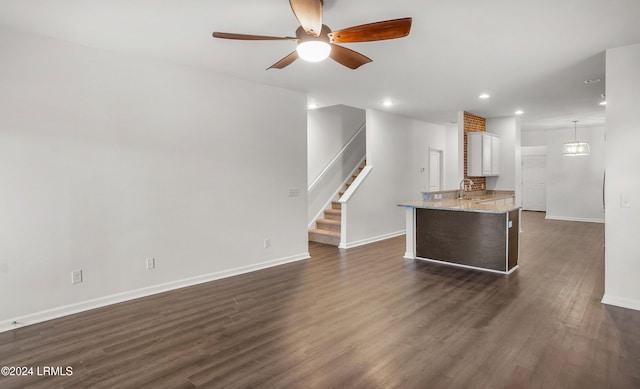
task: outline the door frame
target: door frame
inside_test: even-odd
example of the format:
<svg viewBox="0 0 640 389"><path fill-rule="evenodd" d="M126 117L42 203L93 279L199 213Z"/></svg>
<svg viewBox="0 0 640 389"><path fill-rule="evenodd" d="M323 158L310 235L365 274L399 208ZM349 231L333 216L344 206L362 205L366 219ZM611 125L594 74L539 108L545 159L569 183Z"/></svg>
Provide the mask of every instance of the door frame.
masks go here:
<svg viewBox="0 0 640 389"><path fill-rule="evenodd" d="M524 199L525 193L524 177L525 179L524 168L524 164L526 157L545 157L545 162L547 155L547 146L521 146L522 158L521 162L522 164L522 180L521 184L522 190L522 209L525 210L524 205L525 197ZM545 199L547 190L546 167L545 169ZM545 210L541 212L546 212L547 207L545 202Z"/></svg>
<svg viewBox="0 0 640 389"><path fill-rule="evenodd" d="M438 154L439 160L439 187L442 192L444 185L444 151L440 149L436 149L429 146L427 156L427 165L428 171L427 169L426 191L430 191L431 183L431 156L434 152Z"/></svg>

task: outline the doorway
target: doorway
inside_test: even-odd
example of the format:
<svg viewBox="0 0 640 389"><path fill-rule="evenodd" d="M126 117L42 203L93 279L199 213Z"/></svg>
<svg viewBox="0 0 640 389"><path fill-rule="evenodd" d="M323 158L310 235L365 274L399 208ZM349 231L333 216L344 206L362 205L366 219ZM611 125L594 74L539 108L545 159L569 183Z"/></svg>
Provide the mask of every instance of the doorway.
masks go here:
<svg viewBox="0 0 640 389"><path fill-rule="evenodd" d="M523 168L522 172L523 178L523 210L538 211L546 211L546 166L547 160L546 151L546 147L530 147L532 148L522 147L523 153L522 160Z"/></svg>
<svg viewBox="0 0 640 389"><path fill-rule="evenodd" d="M441 191L443 186L443 151L435 149L429 148L428 153L429 167L426 188L428 192L432 192Z"/></svg>

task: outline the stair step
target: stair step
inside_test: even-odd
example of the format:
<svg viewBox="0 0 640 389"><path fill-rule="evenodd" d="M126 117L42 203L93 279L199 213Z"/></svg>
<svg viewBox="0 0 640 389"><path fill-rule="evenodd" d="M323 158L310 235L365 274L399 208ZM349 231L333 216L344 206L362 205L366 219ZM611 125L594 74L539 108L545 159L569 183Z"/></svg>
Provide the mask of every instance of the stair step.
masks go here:
<svg viewBox="0 0 640 389"><path fill-rule="evenodd" d="M316 224L318 229L333 231L337 232L339 235L341 231L341 221L339 220L327 219L317 219Z"/></svg>
<svg viewBox="0 0 640 389"><path fill-rule="evenodd" d="M341 203L338 201L332 201L331 208L324 211L324 219L318 219L316 222L317 228L309 230L308 234L309 238L309 241L338 246L340 242L341 224ZM341 198L353 182L366 166L366 159L358 168L357 173L353 174L351 182L347 184L345 190L338 191L338 198Z"/></svg>
<svg viewBox="0 0 640 389"><path fill-rule="evenodd" d="M320 229L313 229L308 231L308 237L309 241L331 245L336 246L340 245L340 233L338 232Z"/></svg>
<svg viewBox="0 0 640 389"><path fill-rule="evenodd" d="M328 209L324 211L324 215L326 219L339 220L341 220L341 209L335 209L331 208L333 209Z"/></svg>

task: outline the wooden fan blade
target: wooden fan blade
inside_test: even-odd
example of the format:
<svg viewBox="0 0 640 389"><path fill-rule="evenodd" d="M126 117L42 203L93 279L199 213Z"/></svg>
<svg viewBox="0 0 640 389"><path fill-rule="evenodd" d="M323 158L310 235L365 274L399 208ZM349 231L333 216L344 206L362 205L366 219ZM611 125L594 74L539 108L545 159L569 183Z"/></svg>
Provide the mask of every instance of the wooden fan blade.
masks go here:
<svg viewBox="0 0 640 389"><path fill-rule="evenodd" d="M297 38L291 37L278 37L255 35L242 34L219 32L213 32L212 36L216 38L228 39L243 40L297 40Z"/></svg>
<svg viewBox="0 0 640 389"><path fill-rule="evenodd" d="M371 23L352 27L333 32L328 34L329 38L332 43L365 42L400 38L406 36L410 33L412 18L408 18L396 19Z"/></svg>
<svg viewBox="0 0 640 389"><path fill-rule="evenodd" d="M335 44L331 44L332 48L330 55L332 59L341 64L352 69L356 69L363 65L372 61L371 59L357 52L352 50Z"/></svg>
<svg viewBox="0 0 640 389"><path fill-rule="evenodd" d="M306 33L318 37L322 29L322 9L323 5L322 0L290 0L290 5L293 12Z"/></svg>
<svg viewBox="0 0 640 389"><path fill-rule="evenodd" d="M289 65L295 61L298 57L297 51L294 51L279 61L269 67L267 70L274 68L277 69L281 69Z"/></svg>

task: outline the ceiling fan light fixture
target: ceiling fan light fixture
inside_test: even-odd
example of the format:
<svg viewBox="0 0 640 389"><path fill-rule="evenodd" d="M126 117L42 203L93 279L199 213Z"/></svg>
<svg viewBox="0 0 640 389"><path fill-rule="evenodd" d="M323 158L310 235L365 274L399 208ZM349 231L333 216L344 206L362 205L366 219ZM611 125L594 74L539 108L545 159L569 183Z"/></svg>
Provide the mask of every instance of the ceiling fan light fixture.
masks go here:
<svg viewBox="0 0 640 389"><path fill-rule="evenodd" d="M290 40L298 42L296 49L272 65L267 69L282 69L288 66L299 58L311 62L318 62L330 57L339 64L354 70L365 64L372 62L371 59L355 51L342 46L336 43L371 42L406 37L410 33L412 22L411 17L381 21L350 27L333 32L327 25L323 24L323 0L289 0L290 6L300 25L296 30L295 37L287 36L282 37L221 32L216 31L212 34L214 38L255 41L282 40Z"/></svg>
<svg viewBox="0 0 640 389"><path fill-rule="evenodd" d="M323 41L306 41L297 45L296 50L300 58L306 61L311 62L319 62L324 60L330 56L331 50L331 45Z"/></svg>

